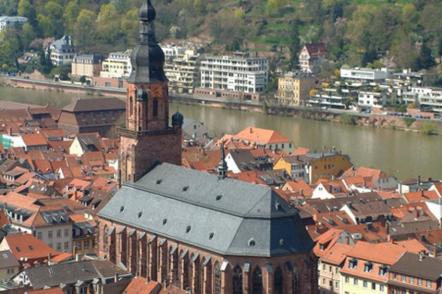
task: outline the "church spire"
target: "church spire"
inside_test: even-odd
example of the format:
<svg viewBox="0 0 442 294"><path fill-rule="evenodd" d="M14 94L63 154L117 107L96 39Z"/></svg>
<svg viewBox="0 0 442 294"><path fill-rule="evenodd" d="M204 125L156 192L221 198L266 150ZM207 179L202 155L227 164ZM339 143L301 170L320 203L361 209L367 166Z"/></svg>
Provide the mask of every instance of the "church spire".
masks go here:
<svg viewBox="0 0 442 294"><path fill-rule="evenodd" d="M132 71L128 79L129 83L137 84L148 83L154 81L167 81L163 68L165 59L164 53L156 41L154 21L156 17L156 12L150 0L144 0L139 14L140 26L139 44L135 48L132 53L131 57Z"/></svg>
<svg viewBox="0 0 442 294"><path fill-rule="evenodd" d="M225 154L224 143L221 143L220 149L221 153L221 157L220 161L218 165L218 177L221 181L221 179L225 179L227 177L227 173L228 169L227 163L225 160Z"/></svg>

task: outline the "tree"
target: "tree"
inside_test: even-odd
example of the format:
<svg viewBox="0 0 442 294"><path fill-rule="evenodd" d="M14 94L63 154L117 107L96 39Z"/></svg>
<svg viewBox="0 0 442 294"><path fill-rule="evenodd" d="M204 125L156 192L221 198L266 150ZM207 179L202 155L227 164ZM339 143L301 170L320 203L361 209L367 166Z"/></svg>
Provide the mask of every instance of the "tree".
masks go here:
<svg viewBox="0 0 442 294"><path fill-rule="evenodd" d="M112 43L116 41L119 36L120 32L120 27L119 16L117 10L113 4L103 4L100 9L97 19L96 23L97 33L98 37L108 43Z"/></svg>
<svg viewBox="0 0 442 294"><path fill-rule="evenodd" d="M17 12L19 16L27 17L30 24L35 28L36 28L38 24L37 19L37 15L35 10L34 5L31 4L30 0L19 0Z"/></svg>
<svg viewBox="0 0 442 294"><path fill-rule="evenodd" d="M17 57L20 51L20 41L18 35L16 31L8 29L0 32L0 65L7 67L17 67Z"/></svg>
<svg viewBox="0 0 442 294"><path fill-rule="evenodd" d="M126 40L125 44L126 43L128 47L132 47L137 43L139 34L138 32L139 30L139 23L137 19L138 13L138 9L132 9L127 12L125 17L122 19L121 24L121 29L124 34Z"/></svg>
<svg viewBox="0 0 442 294"><path fill-rule="evenodd" d="M79 47L84 49L89 48L94 44L94 40L96 32L95 31L95 22L96 16L94 12L86 9L82 9L79 14L76 22L74 28L74 38L76 42Z"/></svg>
<svg viewBox="0 0 442 294"><path fill-rule="evenodd" d="M80 12L80 8L77 1L75 0L70 0L66 6L64 13L65 25L67 32L67 34L73 34L74 30L74 27L76 23L77 18Z"/></svg>

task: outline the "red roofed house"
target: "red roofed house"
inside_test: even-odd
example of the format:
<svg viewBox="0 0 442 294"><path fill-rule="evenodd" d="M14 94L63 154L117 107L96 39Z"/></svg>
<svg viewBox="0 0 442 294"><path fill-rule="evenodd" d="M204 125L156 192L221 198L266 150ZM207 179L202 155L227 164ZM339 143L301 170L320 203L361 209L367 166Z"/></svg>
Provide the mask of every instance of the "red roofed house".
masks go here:
<svg viewBox="0 0 442 294"><path fill-rule="evenodd" d="M323 59L325 58L327 51L323 43L317 43L313 44L306 44L302 49L299 55L299 64L301 71L308 73L315 73L319 71L319 67Z"/></svg>
<svg viewBox="0 0 442 294"><path fill-rule="evenodd" d="M39 150L46 151L48 148L48 143L45 136L39 133L34 133L36 134L26 134L22 135L22 139L24 143L24 147L26 151L35 150Z"/></svg>
<svg viewBox="0 0 442 294"><path fill-rule="evenodd" d="M252 127L248 127L240 132L233 136L233 140L237 141L241 141L247 144L272 150L280 150L290 152L293 150L293 146L290 140L286 137L281 134L277 131L271 130Z"/></svg>
<svg viewBox="0 0 442 294"><path fill-rule="evenodd" d="M318 237L315 241L315 246L313 249L314 254L318 257L319 282L320 293L340 293L340 270L342 267L347 256L346 254L354 247L355 241L350 234L338 229L332 228Z"/></svg>
<svg viewBox="0 0 442 294"><path fill-rule="evenodd" d="M0 251L9 250L19 262L22 267L29 267L35 264L47 263L49 256L55 256L61 253L50 247L42 241L30 234L8 234L3 240L0 244Z"/></svg>
<svg viewBox="0 0 442 294"><path fill-rule="evenodd" d="M389 279L388 274L388 269L398 261L405 252L419 253L423 247L413 245L408 247L404 244L396 244L387 242L374 244L362 241L360 241L347 253L347 257L341 271L341 293L387 293L387 284Z"/></svg>

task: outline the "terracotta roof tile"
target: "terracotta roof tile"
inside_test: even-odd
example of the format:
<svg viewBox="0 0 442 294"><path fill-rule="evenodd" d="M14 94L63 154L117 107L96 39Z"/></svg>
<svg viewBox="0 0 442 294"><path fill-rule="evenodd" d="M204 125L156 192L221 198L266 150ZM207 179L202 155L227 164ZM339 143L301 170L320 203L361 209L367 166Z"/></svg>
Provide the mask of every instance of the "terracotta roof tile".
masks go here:
<svg viewBox="0 0 442 294"><path fill-rule="evenodd" d="M250 143L254 143L260 145L272 144L281 143L289 143L290 141L289 139L278 132L279 131L257 128L253 127L249 127L238 133L232 137L236 140L246 141Z"/></svg>
<svg viewBox="0 0 442 294"><path fill-rule="evenodd" d="M35 134L26 134L22 135L22 138L26 146L43 146L48 145L46 138L41 134L37 133Z"/></svg>
<svg viewBox="0 0 442 294"><path fill-rule="evenodd" d="M28 234L10 234L5 237L4 241L8 244L9 249L18 260L27 258L31 260L40 259L46 259L49 254L53 256L60 254L60 253L50 247L43 242L32 235Z"/></svg>
<svg viewBox="0 0 442 294"><path fill-rule="evenodd" d="M417 192L411 192L404 194L404 196L405 200L409 203L413 203L424 202L430 200L436 200L440 198L436 192L434 191L419 191Z"/></svg>
<svg viewBox="0 0 442 294"><path fill-rule="evenodd" d="M145 278L135 277L129 284L123 293L124 294L157 294L159 293L161 289L161 285L159 282L153 281L148 282Z"/></svg>

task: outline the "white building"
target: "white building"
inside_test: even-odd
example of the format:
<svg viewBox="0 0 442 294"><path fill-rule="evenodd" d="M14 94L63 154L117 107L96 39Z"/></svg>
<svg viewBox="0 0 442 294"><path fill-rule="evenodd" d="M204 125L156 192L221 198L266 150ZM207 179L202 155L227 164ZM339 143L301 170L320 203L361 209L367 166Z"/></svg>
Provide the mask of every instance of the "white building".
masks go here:
<svg viewBox="0 0 442 294"><path fill-rule="evenodd" d="M418 104L422 110L427 111L442 113L442 88L413 87L404 94L403 98L405 102Z"/></svg>
<svg viewBox="0 0 442 294"><path fill-rule="evenodd" d="M316 73L320 71L320 66L325 58L327 52L324 43L315 43L313 44L306 44L301 50L298 57L300 70L307 73Z"/></svg>
<svg viewBox="0 0 442 294"><path fill-rule="evenodd" d="M166 58L165 66L164 67L165 73L169 81L169 88L172 92L193 94L193 93L197 83L199 83L198 77L199 73L199 54L193 50L189 49L183 52L173 56Z"/></svg>
<svg viewBox="0 0 442 294"><path fill-rule="evenodd" d="M19 27L26 23L29 20L25 17L15 16L0 16L0 32L8 28Z"/></svg>
<svg viewBox="0 0 442 294"><path fill-rule="evenodd" d="M382 108L386 103L386 96L385 94L381 92L367 91L360 91L358 94L358 103L359 107L364 108Z"/></svg>
<svg viewBox="0 0 442 294"><path fill-rule="evenodd" d="M57 66L70 65L72 62L75 55L75 52L71 36L64 36L60 39L55 41L51 44L49 48L50 58L53 64L53 65Z"/></svg>
<svg viewBox="0 0 442 294"><path fill-rule="evenodd" d="M264 91L266 89L268 81L268 73L269 69L268 60L264 58L252 57L247 57L237 54L233 56L207 56L202 59L200 68L201 80L201 88L207 88L249 93L256 93Z"/></svg>
<svg viewBox="0 0 442 294"><path fill-rule="evenodd" d="M187 49L184 47L170 44L166 44L164 45L160 45L160 46L164 53L166 59L171 58L173 58L184 55Z"/></svg>
<svg viewBox="0 0 442 294"><path fill-rule="evenodd" d="M102 69L100 73L100 77L107 78L127 78L131 74L132 68L130 57L132 50L128 50L124 52L114 52L109 54L108 58L103 61L102 65Z"/></svg>
<svg viewBox="0 0 442 294"><path fill-rule="evenodd" d="M349 79L365 81L380 81L385 80L391 76L391 73L385 68L380 69L360 68L341 68L340 71L340 77L343 79Z"/></svg>
<svg viewBox="0 0 442 294"><path fill-rule="evenodd" d="M323 89L323 90L314 96L310 98L307 102L307 106L326 108L345 109L346 107L346 103L347 99L335 89Z"/></svg>

